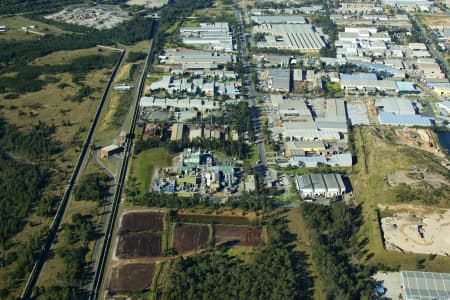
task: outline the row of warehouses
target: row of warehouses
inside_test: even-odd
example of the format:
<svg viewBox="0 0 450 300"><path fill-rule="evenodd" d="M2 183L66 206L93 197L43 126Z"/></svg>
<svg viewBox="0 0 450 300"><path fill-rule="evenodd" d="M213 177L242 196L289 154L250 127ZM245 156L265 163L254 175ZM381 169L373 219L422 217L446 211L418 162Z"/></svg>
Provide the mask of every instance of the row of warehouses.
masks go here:
<svg viewBox="0 0 450 300"><path fill-rule="evenodd" d="M346 191L346 187L340 174L307 174L303 175L296 175L295 180L297 190L303 198L308 198L323 197L328 198L339 197L345 195Z"/></svg>
<svg viewBox="0 0 450 300"><path fill-rule="evenodd" d="M234 50L233 45L233 38L232 33L227 22L218 22L214 23L202 23L197 27L180 27L180 35L183 43L187 45L195 45L208 50L231 52Z"/></svg>

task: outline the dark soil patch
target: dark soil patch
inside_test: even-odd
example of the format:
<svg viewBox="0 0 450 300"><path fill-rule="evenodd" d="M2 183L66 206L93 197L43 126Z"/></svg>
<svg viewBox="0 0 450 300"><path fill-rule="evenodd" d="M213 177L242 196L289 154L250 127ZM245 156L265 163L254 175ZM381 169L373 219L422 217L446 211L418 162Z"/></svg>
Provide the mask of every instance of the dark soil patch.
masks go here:
<svg viewBox="0 0 450 300"><path fill-rule="evenodd" d="M176 217L179 222L191 223L195 223L212 224L210 223L218 224L222 224L243 225L250 225L250 221L248 218L240 216L226 216L206 215L184 214L177 214Z"/></svg>
<svg viewBox="0 0 450 300"><path fill-rule="evenodd" d="M143 231L163 231L164 227L164 212L146 211L144 212L136 212L128 213L123 215L122 220L120 231L136 232Z"/></svg>
<svg viewBox="0 0 450 300"><path fill-rule="evenodd" d="M117 292L128 292L141 291L150 288L152 281L156 268L156 264L129 264L120 266L113 268L111 276L109 283L109 290L114 293Z"/></svg>
<svg viewBox="0 0 450 300"><path fill-rule="evenodd" d="M119 240L116 253L117 257L122 258L126 258L153 257L157 257L162 255L162 246L161 248L162 239L161 234L137 233L129 233L124 235L119 236Z"/></svg>
<svg viewBox="0 0 450 300"><path fill-rule="evenodd" d="M209 230L208 226L204 225L183 224L179 224L175 227L174 234L174 248L177 254L182 254L189 251L205 248L209 239Z"/></svg>
<svg viewBox="0 0 450 300"><path fill-rule="evenodd" d="M215 241L216 245L223 244L228 244L246 246L256 246L262 244L263 240L262 241L261 229L255 227L245 226L236 226L218 225L214 225Z"/></svg>

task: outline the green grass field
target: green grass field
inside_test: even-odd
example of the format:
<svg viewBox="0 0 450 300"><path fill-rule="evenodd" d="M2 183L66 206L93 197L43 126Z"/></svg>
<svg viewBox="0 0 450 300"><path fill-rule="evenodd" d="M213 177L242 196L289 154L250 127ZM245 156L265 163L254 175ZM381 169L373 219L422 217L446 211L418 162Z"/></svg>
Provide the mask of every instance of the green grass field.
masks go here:
<svg viewBox="0 0 450 300"><path fill-rule="evenodd" d="M14 16L12 17L0 17L0 25L7 27L8 31L0 34L0 41L17 40L26 40L40 38L41 35L25 32L20 28L30 26L35 26L35 28L31 30L44 34L52 34L56 35L65 33L68 31L65 31L56 26L33 20L20 16Z"/></svg>
<svg viewBox="0 0 450 300"><path fill-rule="evenodd" d="M151 181L155 167L161 167L170 166L172 163L172 155L169 154L166 149L162 148L153 148L145 151L136 156L133 160L131 166L131 176L136 178L136 183L138 187L142 194L148 192L150 187Z"/></svg>
<svg viewBox="0 0 450 300"><path fill-rule="evenodd" d="M395 204L394 199L393 189L389 187L385 179L390 172L401 170L409 170L413 168L433 170L435 172L445 172L442 167L422 151L408 147L389 143L377 136L374 127L362 127L361 130L357 129L355 133L355 144L357 151L358 161L350 175L356 205L362 205L364 222L358 233L360 241L367 239L367 243L365 247L368 251L368 255L364 259L367 264L371 265L384 266L383 268L389 268L409 270L416 270L418 260L426 259L423 270L440 272L447 271L450 264L450 257L438 256L434 258L428 255L421 254L403 253L385 250L382 241L382 235L378 221L377 214L378 204ZM365 161L367 161L367 174L365 170ZM365 151L362 149L364 139ZM421 204L412 202L407 204Z"/></svg>
<svg viewBox="0 0 450 300"><path fill-rule="evenodd" d="M88 48L75 50L69 50L59 51L53 52L47 55L35 59L29 64L34 65L44 65L49 64L51 65L66 64L80 57L90 55L108 55L112 53L112 51L97 47Z"/></svg>

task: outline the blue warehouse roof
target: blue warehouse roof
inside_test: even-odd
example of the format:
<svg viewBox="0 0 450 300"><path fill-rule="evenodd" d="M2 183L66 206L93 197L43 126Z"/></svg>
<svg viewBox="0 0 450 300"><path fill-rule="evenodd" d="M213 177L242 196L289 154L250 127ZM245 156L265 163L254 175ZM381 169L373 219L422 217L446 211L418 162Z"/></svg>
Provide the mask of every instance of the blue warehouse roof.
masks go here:
<svg viewBox="0 0 450 300"><path fill-rule="evenodd" d="M388 112L379 112L379 120L381 125L405 126L434 126L434 120L429 118L418 115L398 115Z"/></svg>
<svg viewBox="0 0 450 300"><path fill-rule="evenodd" d="M401 81L397 81L396 83L399 91L401 93L410 92L415 93L419 91L417 90L412 82Z"/></svg>

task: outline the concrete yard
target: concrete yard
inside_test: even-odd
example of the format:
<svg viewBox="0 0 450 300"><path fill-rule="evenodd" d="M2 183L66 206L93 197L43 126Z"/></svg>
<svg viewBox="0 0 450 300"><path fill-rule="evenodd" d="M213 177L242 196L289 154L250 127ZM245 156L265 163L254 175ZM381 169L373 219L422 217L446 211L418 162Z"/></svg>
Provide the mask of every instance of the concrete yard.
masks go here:
<svg viewBox="0 0 450 300"><path fill-rule="evenodd" d="M50 15L45 16L44 18L67 23L96 28L97 29L109 29L129 19L128 12L105 5L97 5L90 7L71 7Z"/></svg>
<svg viewBox="0 0 450 300"><path fill-rule="evenodd" d="M381 220L384 236L386 249L395 251L419 253L443 255L448 255L450 252L450 210L446 210L445 213L438 214L438 213L420 215L416 215L405 213L398 213L391 217L386 217ZM423 226L423 238L419 235L418 228L419 224Z"/></svg>
<svg viewBox="0 0 450 300"><path fill-rule="evenodd" d="M384 299L389 299L393 300L400 299L399 295L401 294L401 287L400 272L377 272L374 276L374 278L380 285L386 289L386 293L383 296Z"/></svg>
<svg viewBox="0 0 450 300"><path fill-rule="evenodd" d="M163 6L167 4L168 2L168 0L131 0L126 3L128 5L136 5L148 7L158 8Z"/></svg>

